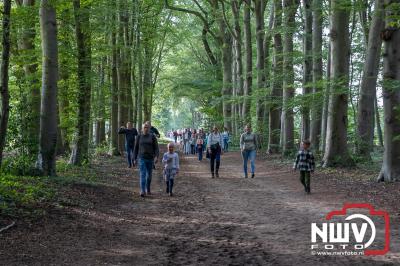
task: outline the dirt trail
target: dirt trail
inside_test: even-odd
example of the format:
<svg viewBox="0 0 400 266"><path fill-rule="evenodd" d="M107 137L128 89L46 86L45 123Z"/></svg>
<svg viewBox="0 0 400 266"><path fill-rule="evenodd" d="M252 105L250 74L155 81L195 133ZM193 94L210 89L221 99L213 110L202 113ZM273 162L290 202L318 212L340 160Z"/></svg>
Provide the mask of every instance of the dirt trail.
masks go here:
<svg viewBox="0 0 400 266"><path fill-rule="evenodd" d="M334 191L316 177L312 179L312 195L306 195L299 184L297 177L288 167L282 168L270 161L257 161L257 174L255 179L243 179L241 171L241 160L239 154L232 152L223 156L219 179L210 179L207 160L200 163L193 157L189 156L181 159L182 171L176 181L175 196L171 198L159 190L159 170L153 177L153 195L144 199L138 197L138 178L137 169L133 172L125 167L123 159L103 159L95 163L93 170L101 176L104 186L76 185L70 188L69 197L77 199L76 203L70 200L61 208L53 208L45 218L31 224L20 222L15 228L0 235L0 265L11 265L155 265L244 265L388 265L400 263L399 216L391 218L392 232L391 253L382 257L311 256L310 251L310 223L319 221L330 211L341 208L344 202L355 200L339 188Z"/></svg>

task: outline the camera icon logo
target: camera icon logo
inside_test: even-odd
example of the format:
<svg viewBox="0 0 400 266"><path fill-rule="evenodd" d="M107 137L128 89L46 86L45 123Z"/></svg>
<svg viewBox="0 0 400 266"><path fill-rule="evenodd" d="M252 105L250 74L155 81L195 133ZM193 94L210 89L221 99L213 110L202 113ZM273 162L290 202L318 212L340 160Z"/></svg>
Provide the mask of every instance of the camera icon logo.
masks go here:
<svg viewBox="0 0 400 266"><path fill-rule="evenodd" d="M311 223L311 250L324 250L331 253L349 255L357 255L361 254L368 255L384 255L390 251L390 219L389 214L385 211L379 210L375 210L372 205L364 203L346 203L341 210L334 210L327 214L325 218L328 221L332 221L336 217L344 222L326 222L319 225L316 223ZM383 219L384 223L384 237L382 248L376 248L377 244L371 247L375 242L378 231L373 219ZM359 209L360 213L353 213ZM353 252L347 252L350 248ZM348 210L352 210L350 215ZM351 239L355 242L353 245ZM339 252L332 250L341 250ZM355 222L356 219L359 223ZM316 253L313 251L312 254Z"/></svg>

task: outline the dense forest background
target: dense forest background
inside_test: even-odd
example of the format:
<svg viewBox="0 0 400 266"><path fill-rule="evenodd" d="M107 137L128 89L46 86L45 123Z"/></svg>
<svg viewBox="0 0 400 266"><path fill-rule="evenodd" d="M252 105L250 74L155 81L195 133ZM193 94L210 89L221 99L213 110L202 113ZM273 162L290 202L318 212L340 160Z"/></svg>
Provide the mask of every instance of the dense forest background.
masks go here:
<svg viewBox="0 0 400 266"><path fill-rule="evenodd" d="M324 167L353 166L360 162L377 162L382 164L378 180L400 180L400 1L366 0L203 0L67 0L5 0L0 3L2 24L0 155L3 172L12 172L21 175L56 175L56 156L68 157L70 164L81 165L90 161L96 150L103 150L114 156L123 153L124 139L117 134L117 129L131 120L138 129L144 121L150 120L163 131L185 127L203 127L207 129L214 124L228 128L234 139L241 133L245 124L251 123L262 140L268 154L292 155L302 139L311 139L313 151L319 155Z"/></svg>

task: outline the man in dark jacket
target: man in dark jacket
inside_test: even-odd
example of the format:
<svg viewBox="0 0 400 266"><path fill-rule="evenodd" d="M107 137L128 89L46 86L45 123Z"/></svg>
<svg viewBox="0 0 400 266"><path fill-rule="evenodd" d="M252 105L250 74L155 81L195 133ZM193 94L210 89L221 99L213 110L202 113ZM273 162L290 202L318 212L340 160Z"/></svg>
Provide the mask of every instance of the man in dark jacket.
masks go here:
<svg viewBox="0 0 400 266"><path fill-rule="evenodd" d="M118 133L121 134L125 134L125 148L127 153L128 167L130 168L134 165L133 158L133 154L135 143L136 136L138 136L138 132L137 129L132 127L132 123L128 121L126 129L123 125L119 130Z"/></svg>
<svg viewBox="0 0 400 266"><path fill-rule="evenodd" d="M138 137L135 144L134 154L135 162L139 158L140 183L141 193L140 191L140 196L144 198L145 194L149 195L151 194L150 185L151 185L152 173L154 163L157 163L159 155L159 148L156 136L150 132L150 126L146 122L142 129L142 133Z"/></svg>

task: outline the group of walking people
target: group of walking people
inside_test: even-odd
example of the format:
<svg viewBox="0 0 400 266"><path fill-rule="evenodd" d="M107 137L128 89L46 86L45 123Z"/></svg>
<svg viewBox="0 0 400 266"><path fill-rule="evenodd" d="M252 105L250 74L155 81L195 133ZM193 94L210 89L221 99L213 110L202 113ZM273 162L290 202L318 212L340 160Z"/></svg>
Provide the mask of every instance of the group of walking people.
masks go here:
<svg viewBox="0 0 400 266"><path fill-rule="evenodd" d="M206 152L206 158L209 159L210 163L211 178L219 178L219 171L221 163L221 156L224 152L228 152L230 140L230 136L229 132L225 127L223 132L221 134L217 126L214 126L212 130L209 134L205 133L203 129L200 129L197 134L197 130L185 129L181 138L178 132L175 142L180 142L183 148L185 155L194 154L193 152L188 152L188 147L187 143L191 143L190 140L196 143L195 150L198 155L198 160L201 162L203 158L203 153ZM256 151L259 146L257 135L252 133L251 126L247 125L245 128L245 132L240 136L240 145L243 161L244 178L248 177L247 165L249 160L251 165L251 177L255 178L255 165Z"/></svg>
<svg viewBox="0 0 400 266"><path fill-rule="evenodd" d="M204 134L204 130L201 130L202 133L199 138L197 149L199 156L199 161L201 161L204 149L204 147L208 155L206 156L210 161L211 178L219 177L219 171L221 164L221 156L223 153L228 151L229 134L225 127L223 134L219 132L218 127L214 126L212 132L209 134ZM255 165L257 150L261 148L261 144L257 135L253 132L250 124L245 126L244 133L241 134L240 139L240 151L242 156L244 179L249 177L248 165L250 161L250 177L254 179L256 169ZM295 162L293 167L295 171L299 169L300 175L300 181L304 188L306 193L310 194L311 190L310 185L311 177L311 173L313 173L315 168L315 162L313 153L310 150L310 140L302 140L301 147L296 156Z"/></svg>
<svg viewBox="0 0 400 266"><path fill-rule="evenodd" d="M126 127L120 127L118 134L125 134L125 146L127 154L128 166L130 169L138 163L140 176L140 196L144 197L147 195L151 195L151 185L153 169L155 169L155 164L157 164L159 157L159 146L157 138L160 138L160 132L147 121L142 126L140 134L137 129L133 127L131 122L128 122ZM171 197L175 177L179 171L179 157L174 151L174 145L172 144L168 146L168 152L165 153L162 158L164 177L167 187L166 191Z"/></svg>
<svg viewBox="0 0 400 266"><path fill-rule="evenodd" d="M228 151L229 134L226 128L222 134L216 125L209 134L205 133L203 129L196 130L189 129L185 129L175 136L175 132L173 132L174 141L168 144L168 151L162 156L163 172L164 181L166 182L166 191L171 197L173 194L174 178L179 174L179 155L175 151L175 146L179 143L185 155L194 154L197 152L199 161L203 161L203 153L206 152L206 156L210 163L211 178L219 178L219 171L221 164L221 156ZM126 127L121 127L118 134L125 134L125 146L127 154L128 165L129 169L138 163L140 175L140 196L144 197L151 194L151 189L152 173L159 158L159 147L157 138L160 138L160 133L148 121L144 123L140 132L132 126L132 122L128 122ZM257 151L261 146L257 134L253 133L250 125L246 125L244 132L240 137L240 150L243 161L243 168L244 178L249 178L248 163L250 160L250 177L254 179L256 170L255 163ZM313 153L309 150L311 143L307 140L303 140L301 149L298 153L294 165L294 170L300 169L300 180L305 189L306 193L310 193L310 173L314 171L315 166Z"/></svg>

